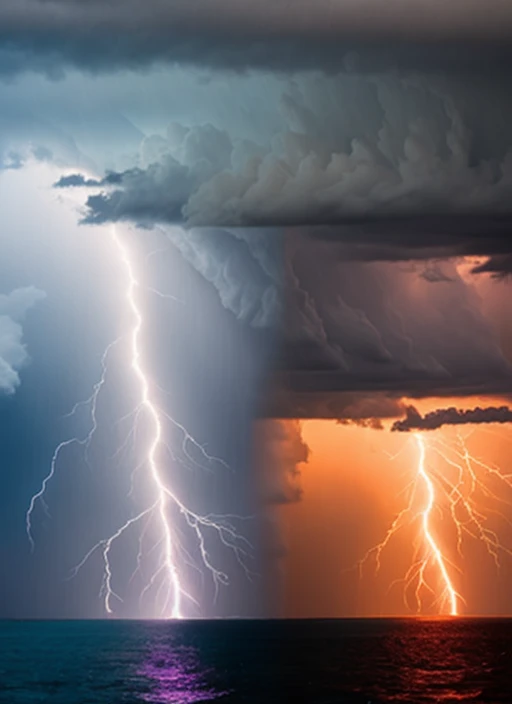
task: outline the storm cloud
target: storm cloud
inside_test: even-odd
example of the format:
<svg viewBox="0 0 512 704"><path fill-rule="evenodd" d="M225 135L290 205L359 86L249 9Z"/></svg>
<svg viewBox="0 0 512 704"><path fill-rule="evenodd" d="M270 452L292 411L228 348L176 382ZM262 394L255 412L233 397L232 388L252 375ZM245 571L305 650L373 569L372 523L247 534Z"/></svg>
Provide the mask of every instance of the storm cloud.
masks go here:
<svg viewBox="0 0 512 704"><path fill-rule="evenodd" d="M288 71L303 68L339 69L343 64L353 65L361 41L372 42L375 47L359 62L371 68L397 64L431 66L440 60L445 65L479 68L487 61L499 66L508 55L506 45L512 30L512 11L507 0L489 0L485 3L455 0L450 3L394 0L382 3L378 0L346 0L342 3L331 0L294 0L293 5L285 2L238 0L145 0L112 0L83 2L79 0L3 0L0 9L0 71L7 76L27 70L43 71L54 77L59 77L68 65L95 72L145 68L156 63L185 63L234 68L240 70L256 66ZM489 51L476 53L473 46L460 46L461 40L487 42Z"/></svg>
<svg viewBox="0 0 512 704"><path fill-rule="evenodd" d="M505 393L512 388L512 367L502 348L498 332L482 307L482 302L471 283L462 278L454 260L436 262L437 276L425 276L425 265L432 266L429 262L352 262L336 256L334 246L296 237L291 237L288 248L287 311L283 367L287 386L302 399L320 394L378 392L393 396L446 394Z"/></svg>
<svg viewBox="0 0 512 704"><path fill-rule="evenodd" d="M89 169L62 176L59 188L90 188L84 214L87 225L124 221L146 228L160 227L181 255L216 290L222 303L242 325L278 339L276 387L285 389L266 404L285 417L307 417L308 410L326 417L367 421L354 406L344 415L349 396L367 400L374 393L387 402L387 413L400 412L400 396L488 393L512 390L512 370L495 328L487 319L473 288L458 272L457 258L474 255L473 276L503 276L511 265L512 101L505 74L448 76L433 72L417 75L384 62L377 73L365 70L363 57L341 41L336 63L325 62L339 13L350 12L347 5L330 6L329 22L316 4L304 3L287 17L283 9L229 5L216 30L207 28L209 14L221 5L152 2L131 7L114 2L82 4L26 0L22 7L36 6L32 15L9 3L0 10L10 22L10 53L18 51L19 67L42 58L40 68L72 65L95 71L137 68L155 61L190 61L205 68L204 85L223 83L212 67L264 68L267 78L250 73L252 95L267 95L265 80L272 80L271 100L262 108L237 94L226 118L198 110L175 118L171 106L154 131L130 130L128 167ZM286 47L305 38L318 50L305 51L303 64ZM265 50L279 38L282 64ZM220 47L223 26L241 30ZM234 59L240 40L246 48L245 58ZM107 53L102 53L107 30L111 41ZM435 22L448 22L441 7ZM279 77L271 71L279 66L288 72ZM172 42L171 24L181 41ZM252 16L252 35L244 24ZM258 45L258 32L267 39ZM315 70L298 74L300 67Z"/></svg>
<svg viewBox="0 0 512 704"><path fill-rule="evenodd" d="M413 430L434 430L446 425L451 425L501 423L512 423L512 410L507 406L478 408L467 410L461 410L454 407L439 409L428 413L422 416L413 405L406 408L406 418L395 422L392 427L392 431L396 431L407 432Z"/></svg>
<svg viewBox="0 0 512 704"><path fill-rule="evenodd" d="M456 82L427 76L417 78L392 75L378 77L354 75L296 77L284 84L279 108L282 127L257 140L234 138L229 131L210 124L168 124L167 133L146 138L142 144L139 165L88 184L100 190L88 198L85 222L98 224L131 219L144 224L165 223L191 226L221 226L244 227L341 225L353 221L422 215L454 216L464 214L509 215L512 190L511 103L503 85L468 80ZM489 121L493 122L495 133L489 135ZM70 185L69 177L60 186Z"/></svg>
<svg viewBox="0 0 512 704"><path fill-rule="evenodd" d="M238 320L255 328L264 329L278 329L283 315L283 285L279 263L282 246L282 238L279 233L263 232L246 233L242 231L232 232L220 229L196 230L186 232L180 228L169 228L164 231L168 239L180 251L182 255L202 276L214 286L224 307L232 312Z"/></svg>
<svg viewBox="0 0 512 704"><path fill-rule="evenodd" d="M404 413L403 397L494 395L512 393L512 364L502 344L502 334L486 311L470 277L478 281L483 274L469 273L470 279L463 278L458 268L458 259L391 261L363 261L345 260L337 242L320 240L292 231L289 235L261 230L190 230L163 227L169 238L187 260L214 286L223 304L243 324L276 341L275 369L259 406L261 415L282 418L334 418L344 422L393 419ZM507 288L492 283L497 297L507 297Z"/></svg>
<svg viewBox="0 0 512 704"><path fill-rule="evenodd" d="M512 393L512 366L494 321L490 319L472 282L460 274L457 257L437 260L359 261L345 259L338 241L315 239L304 233L260 230L192 229L162 226L162 231L190 264L215 288L222 303L239 321L275 343L274 372L264 391L259 413L272 417L291 418L323 417L342 420L391 419L403 414L402 397L444 396ZM507 296L506 288L494 283L497 296ZM484 274L467 274L477 280Z"/></svg>

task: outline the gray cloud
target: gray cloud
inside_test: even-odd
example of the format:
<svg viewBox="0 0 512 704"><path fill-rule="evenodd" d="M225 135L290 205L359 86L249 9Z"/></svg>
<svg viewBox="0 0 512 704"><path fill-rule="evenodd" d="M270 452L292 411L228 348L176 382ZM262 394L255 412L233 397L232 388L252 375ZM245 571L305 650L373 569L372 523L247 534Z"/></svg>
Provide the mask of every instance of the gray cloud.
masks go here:
<svg viewBox="0 0 512 704"><path fill-rule="evenodd" d="M348 261L373 261L404 262L412 260L439 260L456 257L476 255L481 256L492 254L503 255L510 251L512 220L508 215L469 215L462 213L439 216L425 213L420 216L377 218L331 226L298 228L304 235L313 240L328 242L335 246L338 257ZM475 267L475 274L480 271Z"/></svg>
<svg viewBox="0 0 512 704"><path fill-rule="evenodd" d="M264 232L245 233L241 231L234 232L218 229L184 231L180 228L166 228L164 231L169 240L177 247L185 259L208 281L214 286L224 307L232 312L238 320L255 328L264 329L278 329L283 315L283 284L281 278L282 273L279 263L282 238L278 233Z"/></svg>
<svg viewBox="0 0 512 704"><path fill-rule="evenodd" d="M337 241L312 238L304 234L257 230L161 228L187 261L216 289L223 304L241 323L250 326L275 344L277 373L263 393L259 411L262 415L286 418L320 417L364 421L370 418L395 418L403 412L401 397L512 393L512 367L501 346L500 335L482 309L481 300L471 285L460 277L455 260L395 262L345 261Z"/></svg>
<svg viewBox="0 0 512 704"><path fill-rule="evenodd" d="M469 410L461 410L454 407L439 409L428 413L422 416L413 405L406 408L406 418L395 422L392 427L392 431L398 431L405 432L413 430L434 430L446 425L480 424L485 423L508 423L512 422L512 409L506 406L496 407L477 408Z"/></svg>
<svg viewBox="0 0 512 704"><path fill-rule="evenodd" d="M454 262L445 261L442 266L443 277L437 277L434 283L424 275L424 266L389 263L347 262L333 255L332 243L320 243L295 236L288 249L287 309L283 366L288 384L296 394L338 392L376 391L400 393L430 393L444 389L460 389L464 394L471 388L511 388L512 369L501 348L499 335L485 315L477 294L458 274Z"/></svg>
<svg viewBox="0 0 512 704"><path fill-rule="evenodd" d="M366 262L344 261L337 253L336 244L302 237L295 232L286 239L284 314L278 330L280 345L278 368L260 410L263 415L285 418L333 418L341 421L367 423L374 419L393 419L405 412L402 397L498 395L512 394L512 366L503 343L503 332L488 315L475 288L458 274L457 261ZM496 295L505 295L505 290L497 287Z"/></svg>
<svg viewBox="0 0 512 704"><path fill-rule="evenodd" d="M281 69L314 68L339 69L344 63L349 67L358 62L356 52L362 39L373 43L362 62L371 67L396 64L432 66L436 61L455 66L479 68L487 61L499 66L508 55L506 45L512 30L512 13L508 0L491 0L472 3L470 10L464 0L417 2L390 0L384 5L378 0L346 0L342 3L331 0L294 0L293 8L286 2L235 0L148 0L111 0L82 2L78 0L3 0L0 7L0 65L5 76L28 70L42 71L59 78L67 64L91 71L111 71L123 68L139 69L155 63L178 62L243 69L254 65ZM464 47L459 42L463 40L482 40L488 44L488 53L480 52L477 60L474 46Z"/></svg>
<svg viewBox="0 0 512 704"><path fill-rule="evenodd" d="M187 127L174 123L168 126L167 135L144 139L139 166L110 176L96 184L103 191L88 197L86 223L132 220L146 224L162 222L192 226L296 226L329 224L427 213L445 215L484 213L491 217L509 213L512 188L511 116L512 106L502 85L485 86L485 82L453 82L432 78L338 76L303 76L287 83L280 106L283 128L259 141L235 139L225 130L209 124ZM492 137L488 127L494 119Z"/></svg>
<svg viewBox="0 0 512 704"><path fill-rule="evenodd" d="M267 132L262 127L254 139L244 139L243 130L217 124L191 125L171 123L166 130L146 137L132 130L141 145L130 169L109 173L99 181L78 175L64 177L58 185L99 187L101 193L90 196L87 220L97 222L125 219L150 227L163 221L167 236L196 270L217 289L224 306L245 324L277 336L281 342L279 364L300 417L316 404L321 414L342 418L335 410L341 403L314 400L325 393L380 393L392 398L433 393L466 393L511 387L511 371L495 334L471 292L446 258L468 254L491 255L493 268L510 252L509 221L505 216L459 214L467 206L506 208L509 201L511 114L506 95L495 86L427 78L379 77L344 74L330 77L311 75L284 82L280 117ZM272 231L263 227L222 229L216 223L280 225ZM413 217L425 211L447 210L443 216ZM299 228L283 229L282 223L296 223ZM410 293L416 289L423 294L416 300ZM288 418L293 414L288 405L283 412ZM314 227L310 222L331 223Z"/></svg>
<svg viewBox="0 0 512 704"><path fill-rule="evenodd" d="M491 273L496 278L503 278L512 274L512 252L505 254L500 254L489 257L484 263L478 265L473 268L473 273Z"/></svg>
<svg viewBox="0 0 512 704"><path fill-rule="evenodd" d="M10 394L14 393L20 382L19 371L28 362L29 357L23 341L23 331L22 324L28 310L38 301L45 297L45 293L33 287L15 289L9 294L0 294L0 392Z"/></svg>
<svg viewBox="0 0 512 704"><path fill-rule="evenodd" d="M66 176L62 176L55 185L56 188L62 188L85 187L97 186L101 183L98 180L90 178L86 178L80 174L71 174ZM106 179L103 180L106 182Z"/></svg>
<svg viewBox="0 0 512 704"><path fill-rule="evenodd" d="M399 394L394 395L386 392L354 392L322 390L298 391L293 388L293 380L285 386L282 378L275 383L267 394L266 402L262 409L262 415L277 418L307 419L312 418L335 419L341 422L363 421L375 419L376 423L380 423L385 419L393 419L404 413L404 405Z"/></svg>

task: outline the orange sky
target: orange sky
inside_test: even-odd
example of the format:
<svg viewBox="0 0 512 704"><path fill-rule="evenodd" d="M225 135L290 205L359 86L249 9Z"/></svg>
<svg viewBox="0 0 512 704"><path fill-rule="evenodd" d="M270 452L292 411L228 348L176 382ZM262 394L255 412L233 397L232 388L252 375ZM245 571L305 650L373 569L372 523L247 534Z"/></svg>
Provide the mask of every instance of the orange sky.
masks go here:
<svg viewBox="0 0 512 704"><path fill-rule="evenodd" d="M365 567L362 580L356 570L347 572L371 547L382 540L395 515L407 504L406 490L417 466L417 451L410 434L394 433L338 424L334 421L309 420L302 423L302 436L310 450L309 462L300 465L303 496L301 501L280 506L277 511L287 551L283 559L284 589L284 615L288 617L333 617L407 614L400 585L389 586L404 574L413 557L413 543L419 534L418 523L393 538L383 556L381 570L376 576L371 562ZM500 575L480 542L465 541L463 560L456 553L456 533L450 522L438 512L432 520L435 535L446 556L454 562L448 567L454 583L468 603L460 609L467 614L512 614L512 599L509 594L512 577L512 558L504 557ZM501 466L505 474L511 472L512 430L507 426L464 426L463 434L471 433L467 443L472 454ZM483 497L489 517L485 527L499 530L504 542L512 547L512 528L494 512L499 511L512 519L512 509L493 499ZM501 399L429 399L413 403L422 413L452 404L460 408L471 408L477 405L504 404ZM456 441L457 428L446 427L434 432L451 444ZM512 501L512 489L508 494L491 481L490 487L499 498ZM426 598L423 613L437 613L437 607L429 608L431 599ZM440 462L432 451L429 462Z"/></svg>

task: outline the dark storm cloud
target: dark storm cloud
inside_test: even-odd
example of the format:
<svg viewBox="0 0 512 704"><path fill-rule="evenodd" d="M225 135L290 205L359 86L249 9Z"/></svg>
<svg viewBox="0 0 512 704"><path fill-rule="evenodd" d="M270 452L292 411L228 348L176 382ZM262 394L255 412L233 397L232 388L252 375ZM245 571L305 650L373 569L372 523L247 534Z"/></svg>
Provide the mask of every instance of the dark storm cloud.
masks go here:
<svg viewBox="0 0 512 704"><path fill-rule="evenodd" d="M283 83L279 120L249 141L225 125L171 123L166 130L144 138L133 168L115 171L96 181L77 175L61 180L58 186L90 186L85 222L99 224L123 220L150 227L160 225L188 262L216 289L222 302L241 322L279 337L279 369L290 398L275 401L272 413L286 417L307 417L309 408L325 417L363 421L378 415L343 411L342 403L327 394L381 395L397 406L399 397L501 392L512 390L512 369L472 289L462 280L451 258L474 254L487 260L474 268L497 267L511 251L509 212L512 193L512 105L504 77L485 79L357 75L302 75Z"/></svg>
<svg viewBox="0 0 512 704"><path fill-rule="evenodd" d="M382 430L383 428L382 422L378 419L374 418L364 418L362 419L338 419L338 424L343 425L354 425L360 427L367 428L375 430Z"/></svg>
<svg viewBox="0 0 512 704"><path fill-rule="evenodd" d="M482 408L478 407L470 410L461 410L454 407L439 409L428 413L422 416L413 405L406 408L406 418L395 422L392 427L393 431L407 432L413 430L434 430L442 426L447 425L479 424L486 423L508 423L512 422L512 411L508 406Z"/></svg>
<svg viewBox="0 0 512 704"><path fill-rule="evenodd" d="M417 2L366 0L315 0L274 1L224 0L102 0L3 0L0 6L0 72L7 76L28 69L59 76L68 64L92 71L110 71L122 68L139 69L157 62L180 62L243 69L254 66L291 70L319 67L338 70L344 62L351 66L360 40L379 42L359 63L370 68L396 64L432 66L440 62L445 65L479 68L489 62L499 65L508 55L506 44L512 29L512 11L507 0L468 3L461 0ZM474 47L453 46L453 40L484 41L489 51L476 53Z"/></svg>
<svg viewBox="0 0 512 704"><path fill-rule="evenodd" d="M368 262L346 261L339 255L334 242L321 242L295 234L287 242L286 314L283 330L281 369L276 382L283 390L270 399L268 414L287 417L323 417L362 421L372 418L393 418L403 413L400 397L459 396L512 393L512 367L501 345L500 336L483 309L481 299L460 275L454 261ZM375 395L375 405L383 404L383 409L373 409L365 400ZM351 396L359 402L350 404Z"/></svg>
<svg viewBox="0 0 512 704"><path fill-rule="evenodd" d="M382 218L342 224L335 227L316 227L302 228L303 232L309 239L332 244L339 258L347 261L378 261L399 262L443 259L464 256L506 255L512 248L512 218L508 216L458 214L438 216L431 214L398 218ZM486 270L485 268L475 267L475 273ZM501 263L497 259L496 266Z"/></svg>
<svg viewBox="0 0 512 704"><path fill-rule="evenodd" d="M512 252L505 254L500 254L489 257L484 263L478 265L473 268L473 273L490 273L496 278L503 278L512 274ZM509 248L512 251L512 241Z"/></svg>
<svg viewBox="0 0 512 704"><path fill-rule="evenodd" d="M469 256L482 258L472 269L473 274L491 274L497 279L505 277L512 272L512 216L480 215L467 216L463 214L439 216L425 214L413 217L372 219L364 222L347 223L334 227L313 227L296 229L303 236L331 248L332 255L341 261L366 262L393 262L397 263L424 262L421 275L432 283L448 280L438 262L448 259Z"/></svg>
<svg viewBox="0 0 512 704"><path fill-rule="evenodd" d="M384 76L311 75L298 77L285 83L279 107L282 129L271 129L259 142L234 138L229 131L210 124L187 126L174 123L168 126L166 137L156 136L145 139L140 161L147 164L113 174L96 184L101 192L89 196L85 221L93 224L129 220L146 223L183 224L187 226L293 226L336 225L340 227L349 222L423 215L455 216L462 213L483 214L494 217L510 213L512 192L512 105L506 80L468 79L457 81L427 76L413 78L392 74ZM440 234L435 233L430 246L444 247Z"/></svg>
<svg viewBox="0 0 512 704"><path fill-rule="evenodd" d="M377 424L386 419L394 419L404 413L404 404L399 394L379 392L344 392L324 390L320 391L297 391L294 386L293 379L288 378L284 384L282 378L274 380L275 382L266 394L265 401L261 409L261 415L277 418L307 419L311 418L334 419L343 422L374 420Z"/></svg>
<svg viewBox="0 0 512 704"><path fill-rule="evenodd" d="M339 254L337 242L314 239L294 231L287 236L281 231L249 230L161 228L183 257L215 288L222 303L241 323L277 345L275 361L278 370L269 388L262 389L259 415L286 418L319 417L362 421L371 418L395 418L403 413L402 397L448 396L488 394L501 395L512 392L512 368L502 348L498 333L483 312L478 294L461 277L453 260L367 261L346 260Z"/></svg>

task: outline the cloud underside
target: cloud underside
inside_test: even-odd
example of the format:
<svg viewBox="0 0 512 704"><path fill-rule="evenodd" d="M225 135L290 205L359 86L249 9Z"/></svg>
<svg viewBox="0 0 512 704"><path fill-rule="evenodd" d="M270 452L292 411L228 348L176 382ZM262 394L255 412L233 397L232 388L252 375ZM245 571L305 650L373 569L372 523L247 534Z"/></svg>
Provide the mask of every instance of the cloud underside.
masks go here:
<svg viewBox="0 0 512 704"><path fill-rule="evenodd" d="M407 406L406 415L404 419L395 422L392 427L393 431L401 432L435 430L446 425L489 424L494 423L499 424L512 423L512 409L507 406L494 407L490 406L483 408L479 407L467 410L461 410L454 407L437 409L422 416L414 406Z"/></svg>
<svg viewBox="0 0 512 704"><path fill-rule="evenodd" d="M144 0L107 0L103 2L74 0L3 0L0 7L0 65L5 75L31 69L57 75L70 65L93 71L110 71L124 68L137 69L159 62L175 62L243 69L260 67L290 70L318 68L339 70L345 63L352 64L361 40L372 43L361 63L371 68L400 63L407 66L436 66L436 61L446 65L481 68L486 61L498 63L508 56L507 41L512 31L512 13L508 0L489 0L485 3L473 3L469 13L463 0L429 2L428 12L416 2L365 0L346 0L342 3L325 0L295 0L293 5L266 0L255 3L247 0ZM474 46L461 47L461 40L483 41L489 44L487 52L475 52Z"/></svg>
<svg viewBox="0 0 512 704"><path fill-rule="evenodd" d="M272 151L251 143L233 145L227 136L211 128L208 138L194 136L203 142L206 152L213 147L215 164L198 151L196 163L187 163L165 153L147 167L109 175L96 183L84 180L82 184L102 189L88 198L84 222L91 224L124 221L136 221L143 224L165 223L185 226L272 227L321 226L342 227L348 223L418 216L439 217L466 214L504 218L512 216L512 154L508 153L492 162L471 163L469 145L451 145L453 152L443 155L435 153L435 147L409 134L400 149L404 154L386 155L384 145L353 139L347 150L329 153L294 134L283 135L282 144L274 144ZM69 185L69 177L58 185ZM440 234L434 234L441 248ZM227 148L222 154L222 141Z"/></svg>
<svg viewBox="0 0 512 704"><path fill-rule="evenodd" d="M475 78L458 81L439 76L408 77L398 74L375 76L318 74L298 76L284 83L279 108L281 129L272 128L257 141L235 137L232 132L210 124L169 124L165 135L150 135L142 143L138 165L94 181L77 173L59 181L61 187L86 186L92 189L83 220L95 224L130 220L144 224L164 223L192 227L296 227L329 226L341 228L348 223L418 216L457 216L465 213L493 218L512 214L512 130L511 125L512 105L505 80L491 82ZM441 233L433 233L433 243L442 246ZM408 240L414 248L414 234Z"/></svg>
<svg viewBox="0 0 512 704"><path fill-rule="evenodd" d="M499 334L495 320L490 318L472 281L477 284L486 273L479 271L489 260L484 257L465 264L469 281L459 272L462 251L453 246L451 259L390 261L345 260L343 243L332 239L319 239L306 234L239 230L185 230L162 228L187 261L214 286L222 302L242 324L250 325L264 338L274 342L276 371L262 392L259 415L286 418L334 418L341 419L396 418L404 413L402 398L482 396L512 396L511 335L503 329ZM492 283L490 291L499 300L507 300L508 284Z"/></svg>

